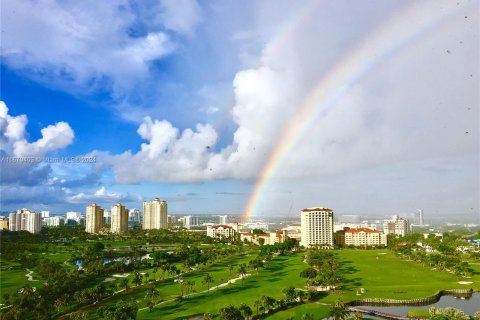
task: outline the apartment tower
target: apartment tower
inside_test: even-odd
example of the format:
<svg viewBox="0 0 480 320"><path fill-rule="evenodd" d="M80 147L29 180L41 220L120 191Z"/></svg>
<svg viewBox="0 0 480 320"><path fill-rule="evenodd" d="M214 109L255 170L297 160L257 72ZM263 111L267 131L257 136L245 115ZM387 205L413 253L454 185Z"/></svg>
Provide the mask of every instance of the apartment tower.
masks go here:
<svg viewBox="0 0 480 320"><path fill-rule="evenodd" d="M121 203L114 205L111 210L111 232L114 233L122 233L128 230L128 211Z"/></svg>
<svg viewBox="0 0 480 320"><path fill-rule="evenodd" d="M144 201L143 204L143 229L166 229L168 226L167 202L156 197L152 202Z"/></svg>
<svg viewBox="0 0 480 320"><path fill-rule="evenodd" d="M86 207L86 227L85 231L88 233L97 233L103 228L104 214L104 210L98 205L94 203Z"/></svg>
<svg viewBox="0 0 480 320"><path fill-rule="evenodd" d="M333 210L321 207L314 207L312 208L308 208L301 210L301 240L300 244L306 247L310 247L317 246L329 248L333 247L333 234L334 230L333 215Z"/></svg>
<svg viewBox="0 0 480 320"><path fill-rule="evenodd" d="M31 233L39 233L41 230L41 213L36 213L25 208L20 210L15 213L10 213L9 216L9 223L8 223L10 231L27 231Z"/></svg>

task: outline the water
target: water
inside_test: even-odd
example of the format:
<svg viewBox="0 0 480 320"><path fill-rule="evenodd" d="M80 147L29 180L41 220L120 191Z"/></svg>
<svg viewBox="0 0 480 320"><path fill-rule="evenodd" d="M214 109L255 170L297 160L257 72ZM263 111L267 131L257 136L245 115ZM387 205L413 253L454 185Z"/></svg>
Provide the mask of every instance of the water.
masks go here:
<svg viewBox="0 0 480 320"><path fill-rule="evenodd" d="M421 306L381 306L383 307L375 306L369 306L365 305L361 306L368 309L375 310L398 315L407 315L409 310L427 310L432 307L442 308L451 307L456 308L462 310L466 313L473 316L475 312L480 311L480 293L473 293L471 297L442 296L438 302L429 305Z"/></svg>

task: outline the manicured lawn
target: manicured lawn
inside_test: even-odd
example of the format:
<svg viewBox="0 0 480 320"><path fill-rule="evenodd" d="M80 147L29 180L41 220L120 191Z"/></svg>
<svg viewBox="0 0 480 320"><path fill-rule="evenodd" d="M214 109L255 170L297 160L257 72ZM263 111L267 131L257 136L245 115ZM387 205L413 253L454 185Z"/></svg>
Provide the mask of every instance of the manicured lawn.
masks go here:
<svg viewBox="0 0 480 320"><path fill-rule="evenodd" d="M401 259L388 250L342 250L337 252L343 265L342 269L346 279L345 283L342 287L342 292L345 294L344 301L354 300L360 298L372 297L402 299L409 299L429 296L434 294L443 289L463 289L471 287L480 289L480 273L475 273L471 279L467 279L442 271L433 270L418 263L413 261L406 261ZM364 288L367 292L359 297L355 294L359 288ZM468 286L457 283L460 281L467 281L474 283Z"/></svg>
<svg viewBox="0 0 480 320"><path fill-rule="evenodd" d="M196 292L207 290L207 285L202 283L206 273L210 274L214 280L214 283L209 286L211 287L227 281L232 278L237 277L237 268L239 264L247 262L254 257L251 255L245 256L241 255L228 258L207 267L204 271L198 270L182 276L185 281L191 281L195 282L194 288ZM129 291L120 293L112 297L101 303L101 305L110 305L122 300L135 299L138 303L140 308L146 307L146 301L144 298L148 288L152 285L148 284L138 287L134 287L127 290ZM174 299L181 294L181 287L179 283L174 282L174 278L170 278L157 282L155 285L160 294L158 301ZM99 306L99 305L93 307L83 308L82 310L89 312L89 319L95 319L96 317L95 313ZM228 267L231 263L234 268L231 275L228 270ZM149 272L152 276L151 269L147 270L142 270L142 272ZM130 275L128 279L132 279ZM189 300L194 298L192 296Z"/></svg>
<svg viewBox="0 0 480 320"><path fill-rule="evenodd" d="M401 259L388 250L338 250L337 253L342 264L342 272L345 279L344 283L339 290L318 301L322 303L332 303L340 299L346 302L369 297L401 299L409 299L430 296L443 289L460 289L473 288L480 289L480 266L472 266L475 271L472 278L467 279L442 271L433 270L418 263ZM306 305L301 305L288 310L279 312L267 319L283 319L299 314L295 319L299 319L302 314L308 312L316 314L313 310L323 310L323 306L313 303ZM367 292L358 296L356 291L363 287ZM461 281L474 282L468 286L457 283Z"/></svg>
<svg viewBox="0 0 480 320"><path fill-rule="evenodd" d="M305 286L305 280L300 278L299 274L306 266L302 261L303 254L296 254L288 256L283 256L275 257L265 269L261 269L257 272L255 271L249 276L245 278L244 283L238 281L225 287L219 288L211 292L195 295L179 303L175 302L169 302L155 307L154 311L143 310L139 312L138 319L185 319L190 317L202 315L206 312L214 313L218 313L220 308L224 307L230 304L238 306L242 303L247 303L255 313L257 313L253 303L264 295L270 296L279 299L283 297L282 289L290 286L301 287Z"/></svg>
<svg viewBox="0 0 480 320"><path fill-rule="evenodd" d="M3 268L7 268L0 271L0 303L4 303L3 300L3 294L7 293L11 295L17 290L23 286L28 284L33 287L41 285L41 282L37 281L28 281L26 276L27 272L24 268L21 268L19 264L14 262L10 262L4 259L0 259L0 264ZM32 275L34 280L36 278L35 271Z"/></svg>

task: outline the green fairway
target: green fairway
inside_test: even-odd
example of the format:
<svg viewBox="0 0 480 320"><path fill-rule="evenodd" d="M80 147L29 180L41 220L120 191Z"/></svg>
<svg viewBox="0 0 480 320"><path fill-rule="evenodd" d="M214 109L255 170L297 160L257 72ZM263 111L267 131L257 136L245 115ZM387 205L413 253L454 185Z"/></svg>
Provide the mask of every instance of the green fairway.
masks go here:
<svg viewBox="0 0 480 320"><path fill-rule="evenodd" d="M0 303L4 303L3 300L3 294L9 294L11 295L15 292L21 287L27 285L27 284L33 287L38 286L42 283L40 281L28 281L26 275L28 272L17 263L7 261L3 259L0 262L2 269L0 272ZM32 275L33 280L37 279L34 272Z"/></svg>
<svg viewBox="0 0 480 320"><path fill-rule="evenodd" d="M443 289L458 289L471 287L480 289L480 274L477 269L472 278L467 280L473 282L469 287L458 283L465 278L442 271L432 270L416 262L403 260L387 250L342 250L336 251L342 264L342 273L345 279L340 288L334 292L316 302L301 305L270 315L268 319L284 319L290 317L300 319L303 314L308 313L325 316L328 311L327 305L340 299L346 302L369 297L403 299L408 299L424 297L432 295ZM160 315L162 319L181 319L196 315L200 315L206 312L217 313L220 308L232 303L237 306L241 303L246 303L256 312L253 303L263 295L269 295L277 299L282 297L282 289L290 285L300 288L306 283L298 275L306 266L302 261L302 252L295 255L278 257L273 259L269 267L254 274L246 279L242 287L239 282L206 294L201 294L179 303L175 302L166 303L156 307L154 312L143 310L139 312L139 319L157 319ZM363 294L357 295L361 288L365 290Z"/></svg>
<svg viewBox="0 0 480 320"><path fill-rule="evenodd" d="M210 287L226 282L230 279L237 277L237 268L239 264L248 262L253 257L250 255L240 255L224 259L208 267L204 270L200 270L182 275L183 281L192 281L195 283L194 288L194 292L201 292L207 290L207 284L203 284L202 281L208 272L214 280ZM133 299L137 301L140 308L145 307L147 301L144 299L147 291L151 284L148 284L138 287L129 288L127 292L121 292L101 303L101 305L110 305L122 300ZM183 292L180 284L171 277L158 282L155 285L160 294L157 301L173 300ZM89 313L89 318L95 319L95 313L99 305L81 309ZM228 269L230 264L234 267L231 275ZM151 269L141 271L148 272L151 274ZM132 278L130 274L129 279Z"/></svg>
<svg viewBox="0 0 480 320"><path fill-rule="evenodd" d="M345 279L340 289L320 300L319 303L329 304L341 299L345 302L367 298L379 298L408 299L425 297L433 295L444 289L464 289L471 288L480 289L480 274L478 266L474 266L474 274L471 278L467 279L442 271L432 270L416 262L403 260L388 250L336 250L342 264L342 273ZM308 312L313 313L321 312L326 308L314 302L307 305L301 305L272 315L267 319L284 319L296 315L295 319L301 319L301 315ZM356 295L360 288L366 289L364 294ZM474 282L469 285L458 284L461 281Z"/></svg>
<svg viewBox="0 0 480 320"><path fill-rule="evenodd" d="M418 263L413 261L406 261L394 255L391 251L385 250L342 250L337 252L343 265L342 270L346 279L341 289L344 294L344 300L352 300L369 297L403 299L409 299L430 296L443 289L465 289L471 287L480 289L480 273L474 274L471 279L466 279L456 275L451 274L445 271L433 270ZM466 280L474 283L469 286L459 284L459 281L464 281ZM366 292L359 296L355 295L360 288L364 288Z"/></svg>
<svg viewBox="0 0 480 320"><path fill-rule="evenodd" d="M249 305L256 314L254 302L265 295L279 299L283 297L282 290L288 286L303 287L305 284L305 280L299 277L300 271L304 269L306 265L302 262L304 255L296 253L290 256L283 256L275 257L265 269L261 269L257 272L253 271L251 275L245 278L244 283L238 281L225 287L219 288L213 291L193 296L181 302L169 302L155 307L154 311L143 310L139 312L138 319L183 319L194 316L202 315L206 312L214 313L218 313L219 309L230 304L238 306L242 303Z"/></svg>

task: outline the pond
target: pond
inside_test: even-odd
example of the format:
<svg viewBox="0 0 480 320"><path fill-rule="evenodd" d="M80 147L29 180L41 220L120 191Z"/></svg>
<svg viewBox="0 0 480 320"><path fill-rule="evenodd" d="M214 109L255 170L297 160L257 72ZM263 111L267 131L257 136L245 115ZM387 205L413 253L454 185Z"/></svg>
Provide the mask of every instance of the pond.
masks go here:
<svg viewBox="0 0 480 320"><path fill-rule="evenodd" d="M392 314L401 315L407 315L409 310L427 310L432 307L442 308L451 307L459 309L470 315L474 315L475 312L480 311L480 293L473 293L472 295L466 296L455 296L445 295L441 297L438 302L427 305L421 306L415 305L417 306L371 306L365 305L361 306L368 309L375 310Z"/></svg>

